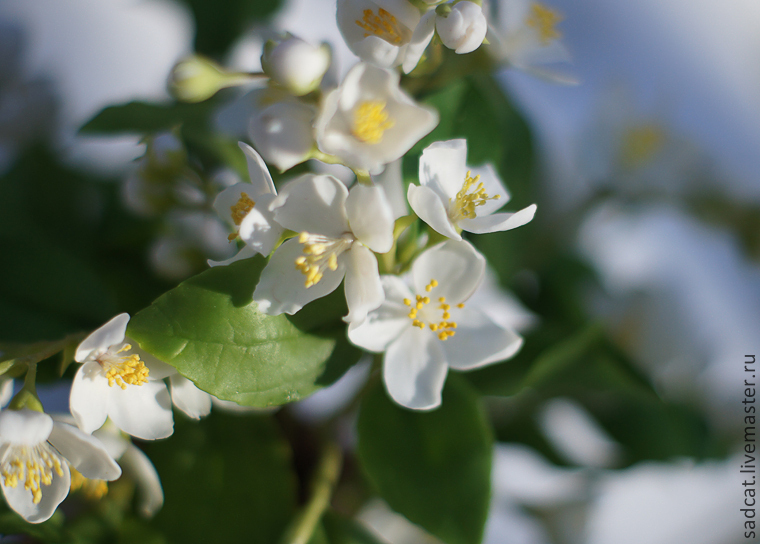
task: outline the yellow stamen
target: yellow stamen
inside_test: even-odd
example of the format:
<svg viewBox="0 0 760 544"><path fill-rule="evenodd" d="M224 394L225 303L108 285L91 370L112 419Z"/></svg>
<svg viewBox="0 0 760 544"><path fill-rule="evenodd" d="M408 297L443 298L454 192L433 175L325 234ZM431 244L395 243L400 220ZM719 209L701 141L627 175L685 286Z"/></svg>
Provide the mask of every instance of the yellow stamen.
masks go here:
<svg viewBox="0 0 760 544"><path fill-rule="evenodd" d="M53 473L63 477L62 459L51 449L45 441L35 446L13 445L8 449L0 466L0 475L3 479L3 483L6 487L15 488L22 482L25 490L31 491L33 504L39 504L42 498L42 485L52 485Z"/></svg>
<svg viewBox="0 0 760 544"><path fill-rule="evenodd" d="M95 500L100 499L106 495L108 491L108 486L106 481L97 479L90 479L85 477L78 471L74 468L70 466L71 479L70 490L73 492L77 491L81 489L86 497L91 500Z"/></svg>
<svg viewBox="0 0 760 544"><path fill-rule="evenodd" d="M552 40L561 38L562 34L556 29L556 25L564 18L559 12L537 2L531 4L531 11L530 15L526 21L527 25L537 30L541 41L543 45L549 45Z"/></svg>
<svg viewBox="0 0 760 544"><path fill-rule="evenodd" d="M246 193L241 193L239 200L230 208L232 220L235 225L239 226L248 213L255 207L255 201L249 198Z"/></svg>
<svg viewBox="0 0 760 544"><path fill-rule="evenodd" d="M440 297L437 299L439 303L438 309L442 311L441 320L437 322L431 322L427 323L431 331L435 332L439 340L444 341L456 334L453 329L457 329L457 323L449 320L452 315L448 312L451 308L450 304L445 303L447 297ZM422 295L415 295L414 302L407 298L403 299L404 305L411 307L408 316L412 321L412 325L421 329L425 328L426 323L420 319L419 311L427 305L431 303L431 297ZM433 278L424 289L428 293L438 286L438 282ZM461 308L465 305L461 303L456 306Z"/></svg>
<svg viewBox="0 0 760 544"><path fill-rule="evenodd" d="M395 45L400 45L403 40L397 20L394 16L384 9L380 8L378 11L378 15L374 15L371 9L367 9L363 10L363 17L361 21L357 20L354 22L365 31L364 37L375 35L388 42Z"/></svg>
<svg viewBox="0 0 760 544"><path fill-rule="evenodd" d="M132 346L129 344L124 344L119 350L114 353L110 351L96 358L105 372L109 386L117 385L123 390L127 389L127 385L135 385L139 386L148 383L149 371L137 353L129 355L119 356L118 354L131 350Z"/></svg>
<svg viewBox="0 0 760 544"><path fill-rule="evenodd" d="M480 180L480 175L471 178L471 171L467 171L466 178L453 203L450 202L450 214L454 223L465 218L471 219L476 217L476 207L483 206L488 200L498 200L500 195L489 196L486 192L483 184Z"/></svg>
<svg viewBox="0 0 760 544"><path fill-rule="evenodd" d="M354 110L353 128L352 133L360 141L373 144L379 143L382 139L385 131L393 127L395 122L385 110L386 103L382 101L366 101L359 104Z"/></svg>
<svg viewBox="0 0 760 544"><path fill-rule="evenodd" d="M347 237L335 239L321 235L302 232L299 236L299 243L304 244L303 255L296 258L295 263L297 269L306 276L305 287L308 288L318 283L328 269L334 272L338 267L338 256L350 247L354 240L352 237Z"/></svg>

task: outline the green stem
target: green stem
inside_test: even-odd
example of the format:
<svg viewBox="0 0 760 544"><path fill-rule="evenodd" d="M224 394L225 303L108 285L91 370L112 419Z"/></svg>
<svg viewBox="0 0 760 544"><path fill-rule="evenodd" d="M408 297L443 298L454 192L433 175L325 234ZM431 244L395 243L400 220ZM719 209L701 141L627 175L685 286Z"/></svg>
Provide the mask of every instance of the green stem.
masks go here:
<svg viewBox="0 0 760 544"><path fill-rule="evenodd" d="M322 516L330 504L333 490L339 479L342 467L342 451L337 444L331 442L326 445L314 475L310 498L281 542L281 544L307 544L311 539Z"/></svg>

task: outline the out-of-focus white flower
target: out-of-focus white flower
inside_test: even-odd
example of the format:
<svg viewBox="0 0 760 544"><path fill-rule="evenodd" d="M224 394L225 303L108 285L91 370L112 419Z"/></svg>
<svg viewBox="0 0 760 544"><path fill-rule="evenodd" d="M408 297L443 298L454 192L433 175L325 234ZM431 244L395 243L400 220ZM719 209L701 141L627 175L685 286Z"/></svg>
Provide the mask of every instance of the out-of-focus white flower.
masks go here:
<svg viewBox="0 0 760 544"><path fill-rule="evenodd" d="M373 533L382 538L381 542L387 542L395 544L442 544L440 540L433 536L417 525L411 523L408 519L392 510L385 502L377 497L368 501L357 515L357 520L368 527Z"/></svg>
<svg viewBox="0 0 760 544"><path fill-rule="evenodd" d="M454 49L457 54L465 54L476 50L483 42L486 36L488 26L487 21L482 9L478 4L465 0L455 4L449 9L441 10L444 14L436 14L435 28L443 44L450 49Z"/></svg>
<svg viewBox="0 0 760 544"><path fill-rule="evenodd" d="M557 29L557 25L563 18L559 12L541 3L530 0L513 0L499 4L497 27L489 26L487 38L492 45L489 49L500 61L506 62L519 69L548 80L565 84L576 84L578 80L546 67L556 63L568 62L571 56L560 41L562 33Z"/></svg>
<svg viewBox="0 0 760 544"><path fill-rule="evenodd" d="M554 447L564 458L573 463L583 466L602 468L612 467L619 460L621 452L620 447L580 404L570 399L556 398L548 402L543 408L539 416L541 428Z"/></svg>
<svg viewBox="0 0 760 544"><path fill-rule="evenodd" d="M274 216L270 209L270 205L278 194L265 163L255 150L240 141L239 145L246 157L250 179L250 183L238 183L221 191L214 202L214 207L218 214L236 230L228 237L231 242L238 236L247 246L234 257L222 262L209 261L210 266L225 265L242 258L247 258L256 254L269 255L283 232L282 227L274 221Z"/></svg>
<svg viewBox="0 0 760 544"><path fill-rule="evenodd" d="M274 96L269 90L255 92L254 98L261 106L251 118L248 130L251 140L267 161L282 171L287 170L309 158L316 146L313 127L316 114L316 107L289 96L273 100Z"/></svg>
<svg viewBox="0 0 760 544"><path fill-rule="evenodd" d="M69 493L71 479L69 465L87 477L105 480L114 480L120 476L121 470L109 455L99 440L65 423L55 422L46 414L27 409L17 410L6 410L0 413L0 471L2 491L9 506L30 523L40 523L50 518L58 506Z"/></svg>
<svg viewBox="0 0 760 544"><path fill-rule="evenodd" d="M350 323L348 332L349 340L370 352L384 352L383 375L386 388L391 397L400 405L415 409L433 409L441 403L441 394L448 369L469 370L509 358L518 351L523 339L511 330L500 327L476 308L466 308L464 303L476 289L482 280L485 269L485 259L467 241L447 241L423 252L413 263L410 275L404 279L394 276L381 277L386 300L361 323Z"/></svg>
<svg viewBox="0 0 760 544"><path fill-rule="evenodd" d="M329 45L325 44L314 46L293 35L288 35L282 40L269 40L264 46L261 62L264 72L271 77L273 81L284 87L295 96L302 96L318 88L322 79L331 62L331 54Z"/></svg>
<svg viewBox="0 0 760 544"><path fill-rule="evenodd" d="M400 158L420 139L434 128L438 122L438 113L433 109L419 105L399 89L399 74L360 62L350 70L339 87L327 95L315 122L315 132L320 151L340 157L349 167L377 173L388 163Z"/></svg>
<svg viewBox="0 0 760 544"><path fill-rule="evenodd" d="M393 242L393 223L392 212L381 188L357 185L349 192L345 185L332 176L307 174L287 183L271 206L277 222L284 227L301 234L296 238L286 241L275 252L262 274L253 296L260 310L270 314L295 313L306 304L335 290L345 276L345 291L349 312L345 321L362 321L369 311L379 306L384 297L374 252L385 253L391 249Z"/></svg>
<svg viewBox="0 0 760 544"><path fill-rule="evenodd" d="M137 447L109 420L100 428L91 435L99 440L107 452L122 467L122 475L134 481L136 485L137 499L137 509L140 515L150 519L162 506L164 501L163 491L158 474L149 458ZM81 489L88 498L100 499L109 491L106 481L85 476L75 469L71 471L71 492ZM74 418L68 414L54 414L54 421L72 425L76 424Z"/></svg>
<svg viewBox="0 0 760 544"><path fill-rule="evenodd" d="M208 259L221 262L233 256L235 246L229 243L228 231L216 215L202 211L175 211L168 216L164 226L166 233L157 238L151 247L149 256L151 264L160 275L173 280L181 280L205 268Z"/></svg>
<svg viewBox="0 0 760 544"><path fill-rule="evenodd" d="M170 397L162 379L174 371L171 367L127 343L125 337L126 328L130 317L124 313L115 317L87 337L78 347L75 354L75 361L82 363L73 380L70 397L70 410L80 428L87 433L91 433L101 427L109 416L115 425L128 434L147 440L162 438L172 435L173 423Z"/></svg>
<svg viewBox="0 0 760 544"><path fill-rule="evenodd" d="M757 540L744 538L743 515L740 511L743 495L742 479L738 471L741 460L735 457L723 462L713 462L696 465L689 463L672 464L652 463L641 464L622 471L611 472L599 483L589 512L585 540L586 544L601 544L613 541L619 544L669 544L680 541L696 544L734 543Z"/></svg>
<svg viewBox="0 0 760 544"><path fill-rule="evenodd" d="M419 170L420 186L409 185L407 196L411 207L419 217L439 233L455 240L461 240L460 230L480 234L508 230L521 226L532 220L536 210L535 204L514 213L493 213L509 201L510 196L490 163L473 169L466 165L467 148L465 139L456 139L432 144L425 149L420 159Z"/></svg>
<svg viewBox="0 0 760 544"><path fill-rule="evenodd" d="M403 64L404 71L408 73L416 66L432 34L432 25L428 24L429 31L420 32L418 26L421 22L420 10L406 0L337 0L337 18L338 26L349 49L362 60L380 67L389 68Z"/></svg>

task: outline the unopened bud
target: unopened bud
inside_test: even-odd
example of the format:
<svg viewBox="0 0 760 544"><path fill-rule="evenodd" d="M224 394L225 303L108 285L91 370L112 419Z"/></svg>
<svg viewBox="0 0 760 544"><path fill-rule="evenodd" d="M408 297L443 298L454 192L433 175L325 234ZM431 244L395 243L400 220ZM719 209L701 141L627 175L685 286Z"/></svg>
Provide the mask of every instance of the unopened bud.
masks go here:
<svg viewBox="0 0 760 544"><path fill-rule="evenodd" d="M318 88L321 81L331 62L331 52L329 46L325 44L314 46L292 35L289 35L281 41L269 40L265 45L261 61L263 70L275 82L284 87L295 96L302 96Z"/></svg>
<svg viewBox="0 0 760 544"><path fill-rule="evenodd" d="M248 82L256 75L238 72L228 72L213 61L207 58L195 55L183 60L176 64L171 73L169 84L170 91L178 100L186 102L201 102L211 97L223 88L241 85Z"/></svg>
<svg viewBox="0 0 760 544"><path fill-rule="evenodd" d="M466 0L456 3L447 15L438 11L444 6L436 7L436 30L443 44L450 49L454 49L457 54L464 54L476 50L484 41L487 31L487 21L481 7L475 3Z"/></svg>

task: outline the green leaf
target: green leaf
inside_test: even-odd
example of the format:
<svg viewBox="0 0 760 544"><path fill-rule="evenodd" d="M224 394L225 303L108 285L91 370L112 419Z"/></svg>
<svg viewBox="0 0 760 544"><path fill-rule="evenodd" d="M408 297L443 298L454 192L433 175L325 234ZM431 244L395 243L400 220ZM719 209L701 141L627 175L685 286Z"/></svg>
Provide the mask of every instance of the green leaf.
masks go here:
<svg viewBox="0 0 760 544"><path fill-rule="evenodd" d="M175 432L170 440L147 443L145 449L160 475L165 495L165 503L152 522L174 543L199 542L276 542L296 509L296 478L293 471L290 449L272 417L242 417L215 412L200 422L177 418Z"/></svg>
<svg viewBox="0 0 760 544"><path fill-rule="evenodd" d="M328 512L323 517L322 524L329 544L382 544L381 541L356 521L333 512Z"/></svg>
<svg viewBox="0 0 760 544"><path fill-rule="evenodd" d="M165 104L156 104L134 101L124 104L106 107L80 128L80 132L86 134L109 134L132 133L143 134L169 130L179 125L201 126L205 125L213 109L217 106L217 101L209 100L198 104L173 103Z"/></svg>
<svg viewBox="0 0 760 544"><path fill-rule="evenodd" d="M160 297L151 306L134 315L127 332L145 350L171 365L202 389L222 399L234 401L242 405L264 407L298 400L335 381L359 358L361 352L345 340L345 329L331 297L316 301L291 318L284 315L270 316L260 313L251 298L265 261L260 256L223 267L216 267L186 281Z"/></svg>
<svg viewBox="0 0 760 544"><path fill-rule="evenodd" d="M444 389L442 406L430 412L415 412L400 407L393 403L379 385L370 390L362 402L358 423L358 455L365 471L382 498L395 510L449 544L478 544L481 540L489 506L491 461L493 441L491 431L475 393L457 375L450 375Z"/></svg>

